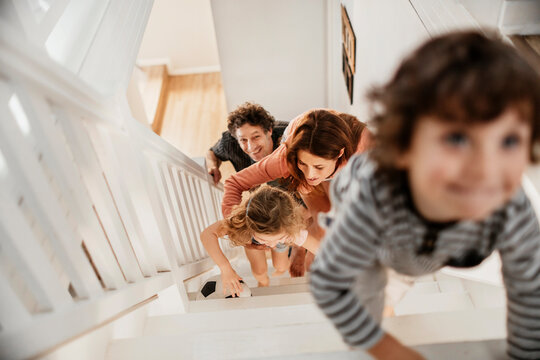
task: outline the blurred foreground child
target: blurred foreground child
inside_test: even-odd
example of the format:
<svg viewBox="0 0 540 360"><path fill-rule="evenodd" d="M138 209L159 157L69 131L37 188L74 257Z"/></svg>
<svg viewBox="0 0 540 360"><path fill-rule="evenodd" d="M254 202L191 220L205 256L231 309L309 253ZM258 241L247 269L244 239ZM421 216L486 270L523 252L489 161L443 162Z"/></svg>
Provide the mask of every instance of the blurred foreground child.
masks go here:
<svg viewBox="0 0 540 360"><path fill-rule="evenodd" d="M523 173L531 160L537 160L540 137L540 80L534 70L508 45L475 32L449 34L430 40L404 61L388 84L369 95L377 110L372 123L375 128L375 146L372 152L352 158L331 185L331 198L335 215L312 268L311 287L317 303L336 326L348 344L365 349L377 359L422 359L420 355L381 329L379 322L384 301L383 291L386 283L385 268L392 268L401 273L416 276L434 272L445 266L470 267L478 265L495 250L499 252L508 301L508 355L515 359L540 359L540 233L536 215L520 184Z"/></svg>

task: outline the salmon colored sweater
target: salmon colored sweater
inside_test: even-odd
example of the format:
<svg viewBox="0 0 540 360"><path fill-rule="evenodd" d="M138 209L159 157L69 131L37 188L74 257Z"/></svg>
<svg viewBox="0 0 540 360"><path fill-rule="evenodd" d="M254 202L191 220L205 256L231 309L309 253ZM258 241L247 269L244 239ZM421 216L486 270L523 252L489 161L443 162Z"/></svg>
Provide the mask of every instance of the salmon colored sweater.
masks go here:
<svg viewBox="0 0 540 360"><path fill-rule="evenodd" d="M233 207L241 202L243 192L248 190L255 186L277 179L290 177L290 173L288 169L286 157L287 153L286 141L283 143L270 154L258 162L231 176L225 181L224 188L224 196L222 202L222 211L224 218L229 215ZM371 134L365 127L361 134L356 151L358 153L365 151L370 147ZM293 134L299 122L298 117L292 120L284 136ZM332 178L347 162L343 161L338 169L333 173ZM324 212L327 209L318 209Z"/></svg>

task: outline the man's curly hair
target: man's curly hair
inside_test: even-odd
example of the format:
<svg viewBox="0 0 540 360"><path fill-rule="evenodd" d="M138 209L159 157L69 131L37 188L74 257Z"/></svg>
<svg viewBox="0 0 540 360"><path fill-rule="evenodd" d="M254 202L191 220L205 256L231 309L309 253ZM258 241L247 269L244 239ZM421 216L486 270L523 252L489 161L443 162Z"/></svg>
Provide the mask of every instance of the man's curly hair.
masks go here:
<svg viewBox="0 0 540 360"><path fill-rule="evenodd" d="M261 105L249 102L246 102L230 113L227 119L227 126L229 131L232 136L235 136L236 130L240 127L247 123L253 126L261 126L266 133L274 128L275 121L274 117L267 111Z"/></svg>

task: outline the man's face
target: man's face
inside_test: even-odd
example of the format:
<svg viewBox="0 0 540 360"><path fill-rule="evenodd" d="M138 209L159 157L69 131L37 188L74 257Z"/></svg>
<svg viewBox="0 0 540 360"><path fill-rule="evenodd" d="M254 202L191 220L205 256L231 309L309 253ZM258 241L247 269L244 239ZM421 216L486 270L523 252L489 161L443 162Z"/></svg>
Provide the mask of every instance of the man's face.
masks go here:
<svg viewBox="0 0 540 360"><path fill-rule="evenodd" d="M254 126L247 123L236 129L235 136L242 150L251 157L254 161L258 161L271 153L273 149L272 130L265 132L261 126Z"/></svg>

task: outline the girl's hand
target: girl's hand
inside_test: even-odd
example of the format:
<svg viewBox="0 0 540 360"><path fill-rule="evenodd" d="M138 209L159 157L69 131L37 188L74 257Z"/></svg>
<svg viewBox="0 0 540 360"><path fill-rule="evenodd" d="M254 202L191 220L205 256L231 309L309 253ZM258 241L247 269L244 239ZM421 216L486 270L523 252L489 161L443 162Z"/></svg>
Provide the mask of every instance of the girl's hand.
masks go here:
<svg viewBox="0 0 540 360"><path fill-rule="evenodd" d="M238 297L243 289L242 285L239 281L243 279L234 271L234 269L230 266L221 270L221 275L223 291L223 294L226 295L229 293L234 297Z"/></svg>

